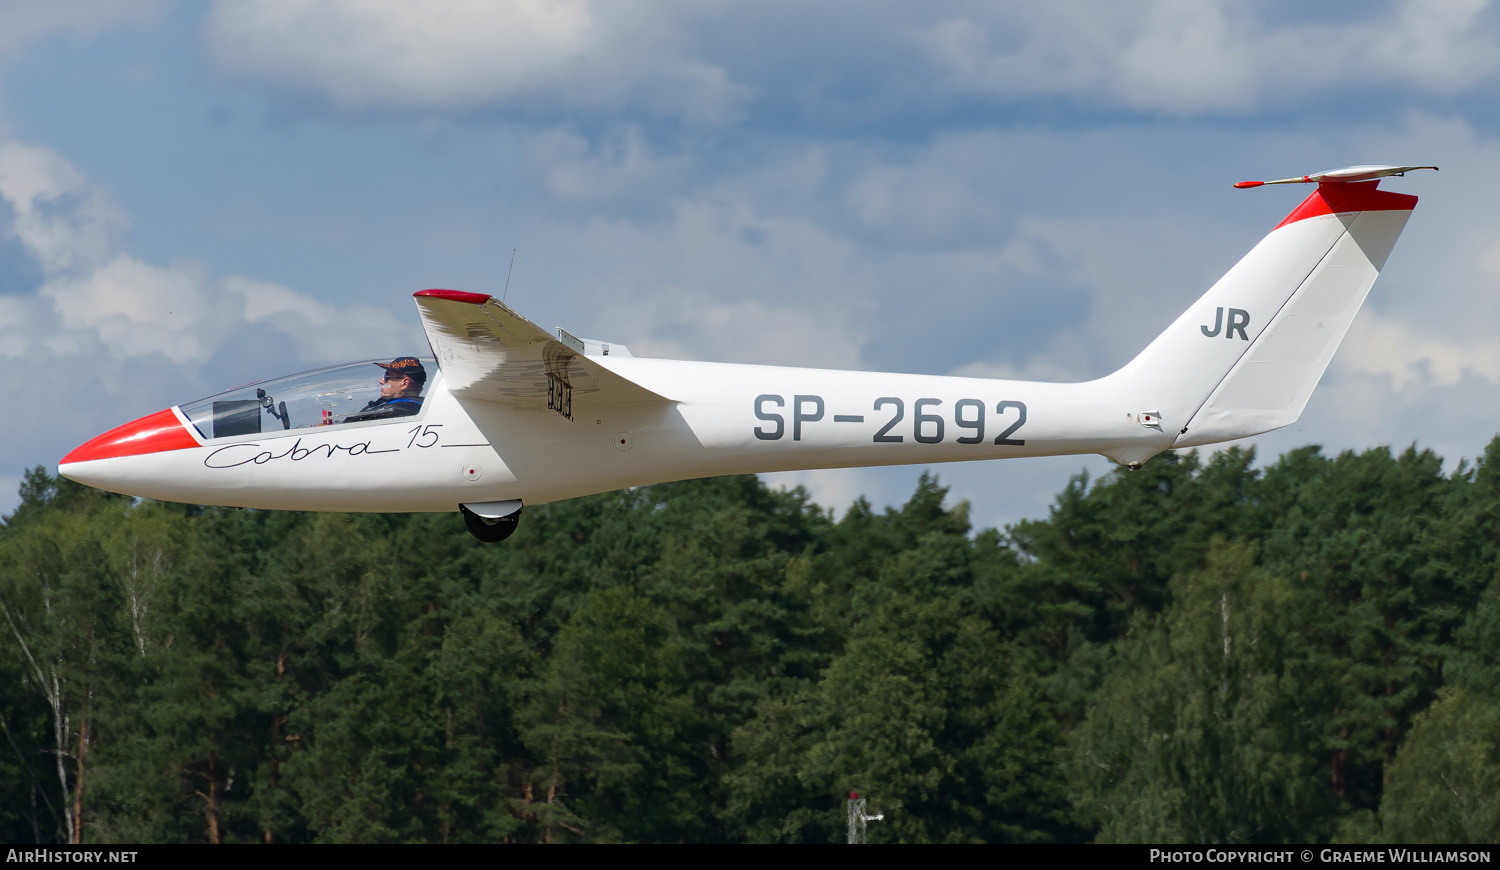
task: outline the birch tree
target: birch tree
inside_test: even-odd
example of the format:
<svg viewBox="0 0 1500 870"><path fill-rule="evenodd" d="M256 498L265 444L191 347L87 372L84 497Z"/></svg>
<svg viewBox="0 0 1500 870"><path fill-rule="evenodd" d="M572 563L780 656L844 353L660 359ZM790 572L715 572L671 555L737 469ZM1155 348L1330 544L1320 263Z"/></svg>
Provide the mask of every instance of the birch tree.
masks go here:
<svg viewBox="0 0 1500 870"><path fill-rule="evenodd" d="M48 503L34 505L34 518L12 529L0 554L0 612L8 642L22 664L29 686L43 697L50 714L50 746L67 843L83 842L85 793L95 694L111 657L115 603L111 591L96 582L103 574L95 513L103 512L117 520L126 508L122 502L94 499L89 510L48 510Z"/></svg>

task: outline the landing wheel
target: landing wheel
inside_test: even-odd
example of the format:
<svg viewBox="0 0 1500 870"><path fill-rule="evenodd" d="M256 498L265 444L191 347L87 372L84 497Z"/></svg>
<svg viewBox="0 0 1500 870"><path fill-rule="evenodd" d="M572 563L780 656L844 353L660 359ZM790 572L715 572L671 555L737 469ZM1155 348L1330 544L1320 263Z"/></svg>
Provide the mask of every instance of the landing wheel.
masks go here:
<svg viewBox="0 0 1500 870"><path fill-rule="evenodd" d="M493 519L483 517L460 505L466 528L478 540L488 543L496 543L504 541L513 534L517 527L522 513L519 509L507 516Z"/></svg>

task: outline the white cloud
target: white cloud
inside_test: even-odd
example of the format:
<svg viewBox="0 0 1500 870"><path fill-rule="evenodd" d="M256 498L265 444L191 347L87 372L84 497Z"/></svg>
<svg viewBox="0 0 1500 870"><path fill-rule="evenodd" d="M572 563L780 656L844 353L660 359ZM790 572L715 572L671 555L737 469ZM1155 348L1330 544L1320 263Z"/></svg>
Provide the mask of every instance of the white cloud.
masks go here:
<svg viewBox="0 0 1500 870"><path fill-rule="evenodd" d="M664 153L650 144L638 126L632 125L609 131L593 143L575 132L562 130L543 131L527 138L526 149L532 161L543 169L548 191L561 202L586 202L593 204L632 197L651 197L661 191L679 188L683 172L692 161L689 155Z"/></svg>
<svg viewBox="0 0 1500 870"><path fill-rule="evenodd" d="M88 36L113 25L149 20L169 4L170 0L66 0L8 0L0 9L0 53L12 53L41 37L59 32Z"/></svg>
<svg viewBox="0 0 1500 870"><path fill-rule="evenodd" d="M215 309L199 268L192 265L162 268L122 254L79 278L65 278L49 282L39 294L54 301L56 313L68 329L91 331L116 357L127 358L160 353L176 364L208 359L232 321Z"/></svg>
<svg viewBox="0 0 1500 870"><path fill-rule="evenodd" d="M846 468L766 473L759 476L771 488L790 490L802 485L807 490L814 503L833 512L837 519L860 497L879 499L888 493L881 492L879 469ZM891 503L899 504L902 493L889 493L890 497L874 505L877 510Z"/></svg>
<svg viewBox="0 0 1500 870"><path fill-rule="evenodd" d="M1496 55L1500 40L1493 28L1484 29L1481 17L1488 9L1490 0L1408 0L1399 5L1392 21L1376 23L1346 36L1343 47L1352 57L1357 56L1359 40L1368 40L1364 55L1370 67L1383 68L1395 74L1391 78L1404 78L1438 92L1446 92L1468 86L1493 74L1500 62Z"/></svg>
<svg viewBox="0 0 1500 870"><path fill-rule="evenodd" d="M1021 365L1007 363L973 362L960 366L949 372L949 376L958 377L1034 381L1059 383L1076 382L1089 379L1089 373L1081 370L1079 366L1063 364L1055 360L1044 358L1035 358Z"/></svg>
<svg viewBox="0 0 1500 870"><path fill-rule="evenodd" d="M568 330L628 345L634 354L748 363L860 368L867 334L862 324L874 307L870 295L880 282L851 243L808 217L721 190L708 190L670 203L668 216L660 220L590 219L585 225L550 228L567 242L556 253L542 252L542 258L565 256L584 264L584 272L558 290L558 297L573 300L562 317Z"/></svg>
<svg viewBox="0 0 1500 870"><path fill-rule="evenodd" d="M8 359L24 359L27 355L34 337L32 325L41 319L37 310L40 306L40 300L30 296L0 296L0 357Z"/></svg>
<svg viewBox="0 0 1500 870"><path fill-rule="evenodd" d="M1500 34L1487 0L1397 0L1393 3L1348 4L1341 14L1299 15L1248 0L1152 0L954 3L936 6L874 0L858 12L775 4L581 0L496 0L426 4L400 0L216 0L203 30L210 54L221 69L244 79L318 99L341 112L473 113L500 110L526 117L674 119L705 128L745 121L753 106L770 110L768 116L813 124L967 111L965 97L1048 102L1173 116L1220 115L1243 117L1315 107L1337 95L1360 101L1413 95L1428 100L1486 87L1500 70ZM867 203L878 218L878 196Z"/></svg>
<svg viewBox="0 0 1500 870"><path fill-rule="evenodd" d="M624 5L600 0L495 0L425 4L401 0L216 0L205 22L205 40L218 67L239 77L321 99L340 112L466 113L499 109L544 117L602 114L678 119L699 127L736 123L762 98L814 121L861 112L926 112L952 93L1008 100L1063 98L1083 106L1182 116L1202 114L1239 116L1311 106L1337 92L1362 98L1394 90L1439 97L1482 86L1500 70L1500 38L1486 0L1415 0L1351 6L1339 21L1288 15L1247 0L1068 0L927 6L876 2L853 21L850 16L744 2L715 4L646 0Z"/></svg>
<svg viewBox="0 0 1500 870"><path fill-rule="evenodd" d="M311 359L326 361L353 359L374 353L391 355L411 353L413 348L426 348L426 341L414 321L401 322L387 309L354 303L331 305L316 300L280 285L231 275L222 282L223 289L244 299L244 321L251 323L263 323L293 338Z"/></svg>
<svg viewBox="0 0 1500 870"><path fill-rule="evenodd" d="M64 159L50 149L13 142L2 142L0 146L0 195L14 211L12 230L46 270L54 274L99 264L108 257L115 236L129 225L125 216Z"/></svg>
<svg viewBox="0 0 1500 870"><path fill-rule="evenodd" d="M5 357L23 357L44 349L53 354L93 361L133 359L158 355L177 365L208 361L228 336L257 323L292 338L304 360L325 361L410 345L417 336L385 310L357 304L335 308L285 287L235 276L220 280L209 277L202 266L188 261L160 267L121 251L126 216L63 157L44 147L0 141L0 197L9 207L12 219L8 230L39 263L46 281L32 294L0 297L0 333Z"/></svg>
<svg viewBox="0 0 1500 870"><path fill-rule="evenodd" d="M1008 213L1002 193L1006 176L1015 169L994 160L996 137L988 133L941 136L909 161L885 160L867 163L850 181L843 200L851 218L861 227L906 245L939 243L949 247L956 240L998 230Z"/></svg>
<svg viewBox="0 0 1500 870"><path fill-rule="evenodd" d="M291 0L252 0L216 3L206 23L210 43L226 66L315 81L337 105L356 108L390 100L411 104L462 107L490 97L504 98L553 78L597 49L601 35L588 3L577 0L519 0L493 3L467 2L427 4L373 0L314 2Z"/></svg>
<svg viewBox="0 0 1500 870"><path fill-rule="evenodd" d="M395 0L219 0L205 24L208 44L219 65L233 73L320 95L339 110L465 111L499 106L526 108L547 113L562 109L621 110L628 107L697 124L717 124L738 115L750 91L730 81L722 69L684 54L671 22L672 5L644 1L623 6L595 0L498 0L424 4Z"/></svg>
<svg viewBox="0 0 1500 870"><path fill-rule="evenodd" d="M1369 92L1375 88L1408 88L1427 94L1450 94L1488 80L1500 66L1496 31L1486 15L1488 0L1404 0L1391 9L1371 4L1365 13L1331 24L1262 19L1263 10L1244 0L1137 0L1124 3L1061 2L996 6L969 16L949 16L919 30L921 42L949 87L961 92L1006 98L1067 97L1089 104L1176 115L1208 114L1245 115L1306 105L1337 91Z"/></svg>
<svg viewBox="0 0 1500 870"><path fill-rule="evenodd" d="M1128 191L1044 198L1043 217L1021 217L1016 207L1058 188L1048 180L1115 134L959 133L896 151L853 142L776 148L753 162L712 173L693 159L665 154L632 127L591 147L574 134L553 133L530 140L526 176L545 180L552 200L537 209L554 217L536 234L557 241L553 249L522 248L522 263L563 263L578 275L549 281L561 325L630 345L635 352L730 361L940 372L973 362L979 371L1029 372L1042 379L1083 381L1129 359L1219 275L1184 276L1184 265L1202 266L1201 237L1221 232L1185 214L1175 196L1132 197ZM511 301L544 318L552 313L534 300L534 274L526 274ZM1088 189L1110 174L1095 167L1071 181ZM1254 236L1233 242L1248 250Z"/></svg>
<svg viewBox="0 0 1500 870"><path fill-rule="evenodd" d="M613 307L610 319L623 334L651 336L643 340L632 340L629 345L634 355L744 363L837 368L860 368L863 337L845 312L832 306L816 307L768 304L756 299L723 300L703 291L669 287L658 290L645 302Z"/></svg>
<svg viewBox="0 0 1500 870"><path fill-rule="evenodd" d="M1416 390L1434 386L1447 387L1457 384L1467 376L1474 376L1491 383L1500 383L1500 338L1477 337L1457 342L1452 334L1427 334L1412 324L1370 312L1363 312L1358 329L1352 329L1339 351L1340 367L1350 373L1378 375L1389 378L1393 391L1409 394Z"/></svg>

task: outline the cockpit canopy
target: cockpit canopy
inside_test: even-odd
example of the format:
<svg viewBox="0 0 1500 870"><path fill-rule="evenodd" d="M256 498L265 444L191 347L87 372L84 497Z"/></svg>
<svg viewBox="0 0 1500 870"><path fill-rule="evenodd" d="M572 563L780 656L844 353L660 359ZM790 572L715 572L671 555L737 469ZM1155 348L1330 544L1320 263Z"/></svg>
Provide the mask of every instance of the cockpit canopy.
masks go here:
<svg viewBox="0 0 1500 870"><path fill-rule="evenodd" d="M182 412L205 439L250 435L356 422L365 419L411 416L419 412L421 403L438 373L436 360L429 356L418 358L428 378L415 395L403 397L408 400L395 405L389 400L380 406L386 412L372 414L368 405L381 399L381 381L387 361L375 360L344 364L251 384L180 406Z"/></svg>

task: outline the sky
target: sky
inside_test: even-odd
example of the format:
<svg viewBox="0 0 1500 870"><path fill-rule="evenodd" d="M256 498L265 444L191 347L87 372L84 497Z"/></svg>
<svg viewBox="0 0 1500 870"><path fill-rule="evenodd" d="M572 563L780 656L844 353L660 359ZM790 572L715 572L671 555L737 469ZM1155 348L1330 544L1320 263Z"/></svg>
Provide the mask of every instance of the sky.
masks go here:
<svg viewBox="0 0 1500 870"><path fill-rule="evenodd" d="M20 476L112 426L253 380L425 348L410 293L430 286L492 292L539 324L626 345L639 356L1065 381L1102 377L1133 357L1297 204L1306 190L1292 186L1236 191L1231 184L1361 163L1438 164L1443 170L1382 183L1422 201L1299 423L1250 441L1264 462L1305 443L1336 451L1417 444L1456 462L1479 455L1500 426L1500 209L1500 14L1485 0L1305 3L1160 0L1102 2L758 2L550 0L221 0L217 2L8 0L0 9L0 358L16 391L0 442L0 514L14 508ZM981 528L1042 516L1072 474L1110 470L1103 457L1061 457L933 466ZM820 504L841 511L862 494L878 507L905 502L923 467L767 474L773 486L805 485Z"/></svg>

